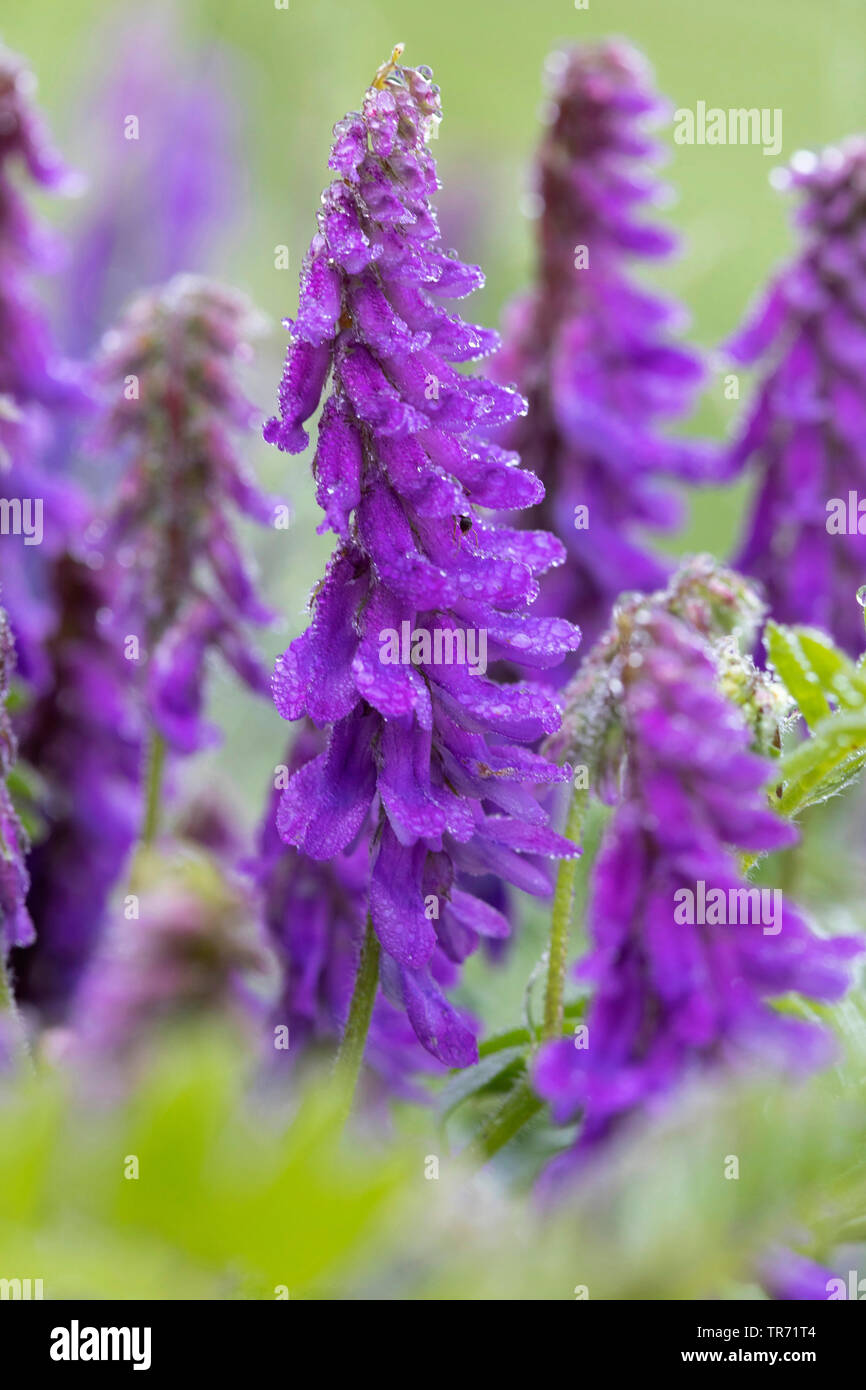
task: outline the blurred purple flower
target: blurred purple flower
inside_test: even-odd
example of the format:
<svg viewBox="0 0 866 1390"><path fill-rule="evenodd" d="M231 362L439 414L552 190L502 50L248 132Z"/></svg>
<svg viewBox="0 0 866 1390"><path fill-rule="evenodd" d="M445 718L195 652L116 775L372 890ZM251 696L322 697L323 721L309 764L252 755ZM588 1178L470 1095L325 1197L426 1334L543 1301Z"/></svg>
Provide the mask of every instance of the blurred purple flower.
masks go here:
<svg viewBox="0 0 866 1390"><path fill-rule="evenodd" d="M778 274L729 349L735 363L759 367L763 375L755 399L727 458L732 475L751 462L757 481L757 496L736 565L762 582L775 620L822 627L854 656L863 650L862 614L854 598L866 578L866 232L866 139L859 137L817 156L797 154L783 183L801 195L796 221L800 236L800 254Z"/></svg>
<svg viewBox="0 0 866 1390"><path fill-rule="evenodd" d="M238 361L248 353L247 339L259 326L247 301L239 294L194 277L180 276L159 290L139 295L104 344L98 373L109 400L99 442L102 451L115 451L128 463L117 501L98 544L104 554L117 554L121 577L113 604L148 659L148 706L156 727L173 749L184 754L214 742L215 731L202 722L203 684L210 652L218 651L249 688L266 695L268 678L245 636L244 624L271 620L233 532L233 510L266 525L274 519L274 501L260 493L239 458L234 436L258 418L234 379Z"/></svg>
<svg viewBox="0 0 866 1390"><path fill-rule="evenodd" d="M816 936L794 908L775 898L771 933L755 918L754 903L738 917L746 888L735 850L759 854L795 843L797 831L769 809L765 790L772 763L750 751L752 736L739 710L720 694L713 651L703 636L659 597L626 599L616 607L610 631L576 677L585 694L586 719L596 712L595 735L603 753L595 775L619 799L592 874L589 926L593 947L577 974L594 985L585 1049L570 1039L550 1043L541 1054L534 1079L560 1122L582 1113L579 1152L608 1134L615 1119L637 1106L650 1106L702 1065L745 1062L800 1071L825 1063L832 1054L832 1041L824 1029L775 1010L768 1001L792 992L823 1001L837 1000L849 986L850 960L864 948L861 940L844 936L829 941ZM712 890L724 895L722 913L709 905ZM586 760L585 751L576 745L567 751ZM609 722L598 716L602 708L614 712ZM707 911L699 906L703 884Z"/></svg>
<svg viewBox="0 0 866 1390"><path fill-rule="evenodd" d="M92 94L85 115L79 160L88 171L88 188L70 233L70 272L64 276L62 312L64 343L70 352L86 355L132 294L143 285L160 284L179 272L202 271L211 251L245 206L241 137L245 115L237 93L236 66L227 53L214 44L197 43L193 51L185 43L175 8L154 2L145 9L131 5L98 29L93 39L99 66L85 77Z"/></svg>
<svg viewBox="0 0 866 1390"><path fill-rule="evenodd" d="M694 481L710 475L709 451L693 442L666 438L658 430L659 422L688 412L703 374L698 356L670 339L685 319L681 310L634 283L627 274L632 258L667 258L675 248L673 235L637 218L638 212L659 202L663 191L649 171L660 149L645 133L646 124L665 115L666 105L656 96L645 59L621 39L555 52L547 62L550 90L544 133L536 161L537 235L536 284L507 311L504 350L493 366L497 381L514 381L529 399L529 411L506 431L503 438L540 477L546 489L540 521L563 540L569 557L543 595L544 611L563 614L582 625L585 646L603 630L616 597L624 590L651 590L665 581L666 563L647 550L643 532L672 526L680 515L677 501L660 486L665 478Z"/></svg>
<svg viewBox="0 0 866 1390"><path fill-rule="evenodd" d="M442 250L430 196L438 189L435 165L426 143L440 120L440 99L428 68L400 68L398 51L366 94L363 109L338 122L329 165L338 176L323 193L318 229L304 264L299 305L279 394L280 416L268 421L264 437L290 453L302 452L309 440L303 423L316 411L330 373L334 380L321 417L314 465L319 502L340 543L313 598L313 621L278 662L274 687L278 710L290 721L306 716L328 732L327 749L295 773L278 806L278 833L316 860L331 860L371 835L370 917L383 949L381 978L387 997L404 1007L423 1046L447 1065L467 1065L478 1058L474 1034L446 1000L430 969L439 948L456 963L475 949L479 936L508 934L503 914L461 886L462 877L494 873L534 894L550 890L546 861L576 850L548 827L530 785L565 780L568 774L523 747L559 725L559 709L532 684L498 686L467 664L436 661L434 644L485 636L490 657L549 667L577 645L578 633L568 622L527 613L539 590L536 575L563 560L563 548L551 535L493 525L480 509L520 509L540 497L539 481L481 435L511 420L524 406L515 392L451 367L493 351L496 335L448 314L434 299L463 297L482 282L481 272ZM417 630L426 635L412 657L384 651L383 642Z"/></svg>
<svg viewBox="0 0 866 1390"><path fill-rule="evenodd" d="M58 353L44 315L33 296L30 281L35 272L51 264L51 244L31 216L18 187L16 172L22 170L36 185L53 192L63 192L75 187L75 180L54 151L32 99L36 85L34 76L22 59L0 46L0 345L0 394L10 397L20 407L34 403L53 406L68 404L77 399L79 388L69 364Z"/></svg>
<svg viewBox="0 0 866 1390"><path fill-rule="evenodd" d="M120 1082L131 1075L170 1026L184 1026L208 1019L240 1027L250 1042L261 1032L266 1005L259 986L272 974L272 960L255 926L251 900L238 876L224 871L211 854L189 842L169 859L151 851L136 860L136 888L140 904L138 917L118 917L109 928L83 980L70 1023L72 1040L67 1052L72 1061L82 1058L97 1069L100 1080L115 1074Z"/></svg>
<svg viewBox="0 0 866 1390"><path fill-rule="evenodd" d="M84 497L75 484L42 471L41 462L33 464L33 454L22 455L22 467L13 466L6 474L0 473L0 494L16 511L9 514L21 518L21 533L0 537L0 574L19 653L18 672L30 690L39 694L46 693L51 677L45 648L57 620L52 577L53 569L70 545L83 535L90 510Z"/></svg>
<svg viewBox="0 0 866 1390"><path fill-rule="evenodd" d="M0 570L5 602L17 641L20 674L37 683L41 676L39 648L53 617L44 599L47 566L60 549L75 518L77 502L70 488L62 488L46 476L42 462L54 428L48 414L82 407L86 399L79 372L61 356L32 285L35 274L52 266L54 248L32 217L19 185L22 172L38 187L55 192L70 191L75 182L51 146L33 100L35 79L22 60L0 45L0 419L3 423L0 456L0 493L13 506L30 508L28 527L1 537ZM27 534L36 521L35 508L39 508L39 541Z"/></svg>
<svg viewBox="0 0 866 1390"><path fill-rule="evenodd" d="M37 1007L50 1020L62 1017L100 936L111 891L122 872L140 826L142 732L132 665L123 658L122 636L110 611L118 579L115 566L94 570L78 558L67 554L51 567L56 625L44 648L50 679L22 720L22 756L38 773L43 791L36 808L44 829L28 860L31 882L28 905L36 930L36 943L15 957L16 992L21 1002Z"/></svg>
<svg viewBox="0 0 866 1390"><path fill-rule="evenodd" d="M770 1299L781 1301L826 1301L829 1296L829 1284L836 1277L833 1271L791 1250L781 1249L762 1259L759 1272L762 1283Z"/></svg>

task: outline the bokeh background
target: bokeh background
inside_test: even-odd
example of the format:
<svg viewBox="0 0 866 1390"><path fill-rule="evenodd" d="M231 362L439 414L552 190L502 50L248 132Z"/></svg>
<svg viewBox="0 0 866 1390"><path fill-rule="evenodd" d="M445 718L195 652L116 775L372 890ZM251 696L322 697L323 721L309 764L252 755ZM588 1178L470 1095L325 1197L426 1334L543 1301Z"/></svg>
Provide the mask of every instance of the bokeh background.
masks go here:
<svg viewBox="0 0 866 1390"><path fill-rule="evenodd" d="M683 235L682 255L652 276L690 308L692 339L711 354L737 325L750 301L790 245L787 200L770 185L770 172L800 148L815 148L866 128L866 0L591 0L587 11L566 0L296 0L281 10L270 0L6 0L1 26L5 43L28 57L39 79L39 99L62 151L88 184L76 200L43 200L44 214L67 243L67 260L43 287L68 350L88 352L128 293L176 269L207 273L245 290L269 320L248 385L264 416L273 409L286 338L279 321L296 310L298 271L314 225L334 121L359 105L371 77L399 40L409 64L429 64L442 89L445 115L436 152L444 188L438 204L445 240L488 272L471 317L492 325L532 274L531 160L539 132L544 59L560 44L620 34L644 51L671 106L780 107L784 144L779 158L766 158L760 147L675 147L666 128L673 201L662 214ZM222 1054L212 1061L213 1084L199 1089L177 1070L157 1077L135 1114L142 1133L116 1143L172 1152L165 1189L153 1190L133 1261L122 1190L116 1201L88 1139L72 1150L59 1190L92 1188L94 1213L105 1195L105 1249L87 1244L85 1266L74 1233L59 1221L41 1248L46 1259L77 1261L69 1286L118 1289L103 1273L113 1260L128 1273L125 1296L223 1296L203 1270L260 1239L248 1256L272 1283L288 1277L280 1262L280 1231L306 1218L321 1265L375 1218L393 1175L378 1161L373 1177L353 1162L325 1180L312 1142L297 1161L286 1207L275 1206L268 1171L258 1172L256 1138L241 1128L210 1163L198 1207L188 1218L179 1199L186 1156L208 1133L224 1087L229 1111L242 1087ZM844 1122L827 1100L778 1116L761 1093L752 1107L686 1117L614 1179L622 1198L640 1172L647 1221L627 1228L628 1205L605 1227L589 1194L573 1229L620 1296L684 1296L704 1276L723 1274L744 1231L759 1245L787 1164L796 1166L806 1205L819 1190L831 1128ZM249 458L265 485L293 503L292 530L268 536L247 528L268 596L284 618L262 641L272 659L305 624L305 602L332 549L328 535L319 536L308 457L289 458L252 437ZM216 674L212 714L227 732L223 748L192 760L185 778L222 799L249 830L257 820L289 733L274 711ZM465 1270L451 1269L448 1297L505 1296L542 1297L576 1279L572 1244L546 1246L544 1265L501 1263L504 1233L519 1247L522 1220L491 1197L491 1207L472 1213L474 1253ZM861 818L819 811L798 866L797 893L823 904L825 927L843 930L866 885L850 873ZM492 1030L520 1018L524 985L543 943L541 919L529 919L491 990L489 964L477 958L466 969L463 997ZM768 1160L741 1190L729 1230L698 1184L703 1163L694 1146L731 1143L731 1127L758 1132ZM689 525L669 542L671 549L729 553L750 490L744 485L689 497ZM741 406L724 399L721 367L713 365L699 411L686 428L719 439L731 429ZM457 1201L436 1245L435 1222L414 1226L415 1261L461 1252L465 1213ZM13 1165L14 1115L0 1138L0 1182L27 1211L30 1176ZM374 1240L359 1295L400 1298L405 1271L398 1261L378 1274ZM54 1128L38 1112L30 1174L64 1147L62 1115ZM164 231L173 208L180 221L198 221L181 265L165 263ZM74 462L106 498L115 481L84 456ZM139 140L124 140L122 123L131 114L140 120ZM385 1224L391 1241L406 1212L402 1206ZM668 1213L672 1192L680 1204L676 1229ZM288 268L274 265L282 246L288 248ZM410 1142L415 1120L398 1120Z"/></svg>

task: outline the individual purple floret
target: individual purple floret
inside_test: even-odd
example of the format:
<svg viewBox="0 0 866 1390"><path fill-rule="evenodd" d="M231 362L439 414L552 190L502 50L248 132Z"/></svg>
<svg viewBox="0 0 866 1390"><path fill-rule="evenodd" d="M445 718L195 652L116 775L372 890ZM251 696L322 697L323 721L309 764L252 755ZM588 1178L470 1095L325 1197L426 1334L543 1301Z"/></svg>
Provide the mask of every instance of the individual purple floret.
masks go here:
<svg viewBox="0 0 866 1390"><path fill-rule="evenodd" d="M274 790L262 822L254 870L262 895L264 920L281 970L282 989L273 1013L274 1028L284 1024L289 1030L289 1048L275 1052L276 1060L290 1064L317 1047L326 1048L330 1057L344 1028L356 975L367 914L370 848L368 836L362 835L355 846L326 863L283 843L276 827L280 793ZM415 1072L440 1070L440 1065L421 1047L404 1013L380 994L374 1007L365 1057L367 1064L389 1090L418 1097L409 1080ZM322 751L323 735L303 725L290 751L287 770L293 774ZM456 982L457 968L437 946L432 968L436 981L447 988Z"/></svg>
<svg viewBox="0 0 866 1390"><path fill-rule="evenodd" d="M497 381L514 381L529 400L529 410L503 436L543 481L546 492L539 519L565 543L568 559L545 591L543 612L562 613L581 624L586 647L606 625L615 598L624 590L648 591L665 582L666 563L647 549L646 532L672 526L680 513L676 499L662 485L665 479L694 480L709 475L708 452L692 442L667 438L659 432L659 423L688 412L703 374L697 355L671 341L685 317L678 307L649 293L629 276L632 261L668 257L675 248L675 238L640 217L664 192L650 171L660 152L645 127L666 113L643 57L620 39L553 53L547 64L550 89L545 128L536 162L536 277L534 287L515 302L506 316L505 349L493 366Z"/></svg>
<svg viewBox="0 0 866 1390"><path fill-rule="evenodd" d="M729 347L735 363L758 367L763 378L743 426L728 454L731 474L751 463L757 480L757 496L736 565L762 582L775 620L825 628L853 656L863 649L862 615L854 597L866 578L866 199L866 139L859 137L817 156L799 153L778 183L797 190L801 202L795 218L800 237L800 254L777 274L750 319Z"/></svg>
<svg viewBox="0 0 866 1390"><path fill-rule="evenodd" d="M25 904L28 887L28 876L25 861L27 841L13 804L7 782L17 756L17 744L6 707L15 659L14 643L5 611L0 607L0 972L5 972L5 961L12 947L28 945L33 940L33 927Z"/></svg>
<svg viewBox="0 0 866 1390"><path fill-rule="evenodd" d="M274 520L274 502L258 491L242 464L235 441L236 434L250 427L256 415L235 381L237 365L248 353L247 340L258 324L247 301L239 294L194 277L180 276L161 289L138 296L104 346L99 375L111 396L100 447L118 450L128 462L119 497L98 546L104 554L116 554L123 575L113 604L148 662L148 706L156 728L172 748L184 754L213 742L215 732L202 722L203 687L209 653L217 650L250 688L267 693L267 678L245 635L244 624L270 621L234 535L234 510L264 525Z"/></svg>
<svg viewBox="0 0 866 1390"><path fill-rule="evenodd" d="M426 143L440 120L440 99L428 68L402 68L397 50L367 93L362 108L338 123L329 165L337 176L323 194L318 228L303 267L300 300L279 395L280 415L267 423L265 437L288 452L301 452L309 441L304 425L317 408L330 377L313 465L320 506L340 542L313 599L311 625L278 662L274 688L278 709L290 721L306 716L328 733L327 749L295 773L279 804L278 832L314 859L330 860L370 836L369 915L383 950L381 981L388 998L404 1007L423 1046L448 1065L467 1065L477 1058L475 1036L447 1002L430 969L439 948L456 963L476 948L478 937L508 934L503 915L462 885L464 878L492 872L533 894L550 891L546 860L576 851L549 828L530 785L565 780L567 774L525 747L559 726L559 709L528 682L499 687L484 674L488 660L548 667L577 645L578 632L565 620L530 616L541 572L563 561L563 545L545 532L514 530L493 523L482 509L518 510L540 499L541 485L485 435L517 416L525 404L512 390L452 368L494 350L496 336L446 312L437 299L463 297L482 282L482 273L443 250L430 198L437 188L436 169Z"/></svg>
<svg viewBox="0 0 866 1390"><path fill-rule="evenodd" d="M134 666L123 657L123 639L111 617L111 604L118 580L115 565L96 570L69 554L51 567L51 603L58 616L44 651L50 678L22 720L21 756L38 771L40 789L36 809L42 830L28 860L31 882L28 905L36 930L36 943L14 956L17 998L53 1021L63 1016L100 937L109 897L123 870L140 827L143 730L136 696Z"/></svg>
<svg viewBox="0 0 866 1390"><path fill-rule="evenodd" d="M579 965L579 976L593 986L586 1039L554 1041L540 1054L535 1083L560 1122L582 1113L579 1151L609 1133L612 1123L627 1111L651 1105L702 1066L724 1062L803 1070L827 1061L833 1046L824 1029L776 1010L769 1001L794 992L823 1002L838 999L849 985L850 961L863 947L854 937L819 938L778 890L752 888L743 878L736 850L758 855L795 843L798 833L769 808L766 791L772 763L751 751L752 734L741 713L719 690L715 654L703 633L713 629L708 607L696 628L681 615L696 604L680 579L667 594L627 598L617 606L610 629L575 680L583 695L573 703L600 754L595 758L580 738L560 737L569 755L591 765L594 785L617 804L592 875L589 910L590 956Z"/></svg>

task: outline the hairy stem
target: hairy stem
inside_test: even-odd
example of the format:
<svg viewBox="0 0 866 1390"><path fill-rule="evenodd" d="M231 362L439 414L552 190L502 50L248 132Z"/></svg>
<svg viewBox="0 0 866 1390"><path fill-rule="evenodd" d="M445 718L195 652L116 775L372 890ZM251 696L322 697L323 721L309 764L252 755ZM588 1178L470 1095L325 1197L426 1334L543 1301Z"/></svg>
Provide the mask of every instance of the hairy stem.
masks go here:
<svg viewBox="0 0 866 1390"><path fill-rule="evenodd" d="M380 946L368 914L358 971L345 1030L338 1050L334 1071L335 1077L344 1091L346 1113L351 1109L364 1052L378 985Z"/></svg>
<svg viewBox="0 0 866 1390"><path fill-rule="evenodd" d="M542 1037L544 1041L562 1036L564 1013L564 986L577 866L576 858L560 862L552 911ZM468 1156L478 1164L484 1165L501 1149L543 1108L543 1101L535 1094L528 1077L517 1085L501 1107L471 1144ZM566 838L577 844L581 835L588 799L587 791L575 787L569 806L565 831Z"/></svg>
<svg viewBox="0 0 866 1390"><path fill-rule="evenodd" d="M152 845L159 830L161 793L166 751L166 746L162 735L155 731L152 734L148 753L146 803L142 840L144 845Z"/></svg>
<svg viewBox="0 0 866 1390"><path fill-rule="evenodd" d="M548 966L542 1035L545 1040L561 1036L563 1020L563 999L569 935L573 905L577 858L561 861L558 868L556 889L553 903L548 954ZM587 801L587 793L582 789L574 789L570 803L564 835L575 844L579 842Z"/></svg>

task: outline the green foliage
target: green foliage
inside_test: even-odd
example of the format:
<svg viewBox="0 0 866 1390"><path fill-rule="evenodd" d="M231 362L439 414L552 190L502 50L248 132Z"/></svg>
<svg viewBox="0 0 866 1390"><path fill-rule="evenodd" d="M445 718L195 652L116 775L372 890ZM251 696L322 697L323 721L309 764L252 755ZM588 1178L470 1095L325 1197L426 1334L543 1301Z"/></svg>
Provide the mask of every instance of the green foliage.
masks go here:
<svg viewBox="0 0 866 1390"><path fill-rule="evenodd" d="M249 1096L247 1071L256 1061L212 1037L190 1036L163 1056L127 1099L111 1107L75 1092L72 1079L46 1073L6 1083L0 1137L0 1245L4 1275L44 1277L46 1298L274 1298L278 1285L301 1297L335 1276L365 1237L405 1173L405 1155L399 1147L357 1156L342 1139L339 1097L329 1085L306 1091L289 1122L266 1093Z"/></svg>
<svg viewBox="0 0 866 1390"><path fill-rule="evenodd" d="M830 715L831 709L821 684L803 649L796 630L779 626L771 620L767 623L764 638L768 658L797 706L807 725L811 727L822 719Z"/></svg>
<svg viewBox="0 0 866 1390"><path fill-rule="evenodd" d="M573 1299L575 1285L588 1285L591 1299L739 1297L766 1248L812 1234L804 1252L820 1259L842 1240L862 1239L866 1189L866 1045L862 1008L846 1005L842 1061L836 1070L798 1086L780 1087L774 1079L717 1082L681 1096L662 1121L638 1122L551 1212L443 1153L439 1181L424 1181L424 1161L438 1147L429 1130L410 1139L389 1136L386 1159L377 1133L364 1125L348 1139L340 1133L337 1096L319 1081L294 1096L290 1123L271 1097L248 1092L248 1058L212 1039L187 1037L118 1105L95 1104L55 1073L5 1082L0 1149L0 1275L44 1278L46 1298L274 1299L277 1286L287 1285L292 1298L378 1297L404 1299ZM738 1158L737 1180L725 1176L730 1155ZM123 1176L133 1154L138 1160L138 1178Z"/></svg>
<svg viewBox="0 0 866 1390"><path fill-rule="evenodd" d="M807 628L782 626L769 622L765 638L769 660L797 706L809 730L809 736L786 751L774 771L773 780L780 790L774 804L786 816L794 818L809 806L825 801L851 784L866 763L866 676L862 664L856 665L822 633Z"/></svg>

